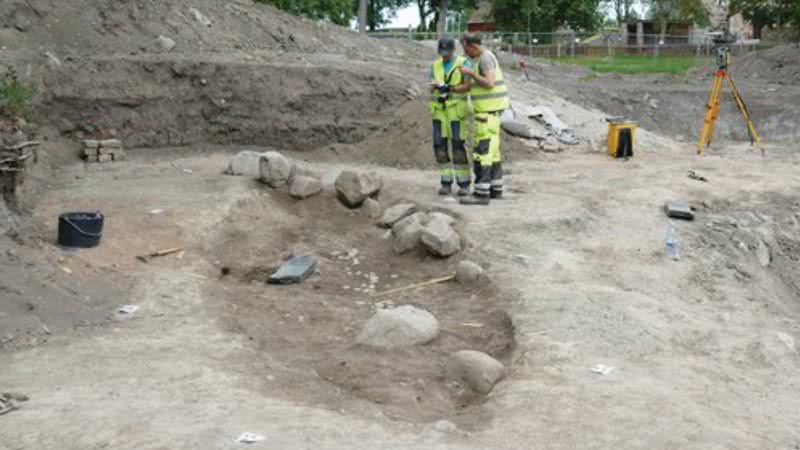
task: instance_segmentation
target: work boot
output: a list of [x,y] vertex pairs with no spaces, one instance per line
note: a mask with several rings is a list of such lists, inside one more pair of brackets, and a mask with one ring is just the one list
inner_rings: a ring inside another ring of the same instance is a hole
[[502,199],[503,197],[503,191],[499,191],[493,190],[490,193],[491,200],[492,199]]
[[470,193],[470,189],[467,185],[466,187],[460,187],[457,193],[458,196],[460,197],[464,197],[469,195]]
[[446,196],[451,194],[451,186],[449,185],[442,185],[439,190],[438,193],[438,194],[442,196]]
[[483,196],[473,195],[471,196],[463,197],[459,199],[459,203],[463,205],[489,205],[490,201],[490,196]]

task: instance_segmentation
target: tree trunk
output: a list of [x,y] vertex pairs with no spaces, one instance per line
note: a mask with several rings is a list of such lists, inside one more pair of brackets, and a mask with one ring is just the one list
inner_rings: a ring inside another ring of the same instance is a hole
[[625,22],[627,20],[624,14],[624,0],[614,0],[614,8],[617,20],[618,26],[622,26]]
[[447,31],[447,20],[448,0],[440,0],[439,11],[438,15],[437,28],[437,33],[439,38],[443,37],[444,33]]
[[426,11],[426,0],[418,0],[416,1],[420,18],[420,23],[421,31],[426,31],[426,20],[427,16]]
[[764,26],[764,24],[759,22],[759,21],[754,20],[752,23],[753,31],[753,39],[761,39],[762,35],[762,29]]
[[367,26],[367,6],[368,0],[359,0],[358,7],[358,29],[359,33],[365,33]]
[[662,16],[660,20],[660,24],[661,26],[659,42],[664,42],[665,40],[666,33],[667,27],[667,18]]
[[378,17],[379,11],[377,11],[376,6],[377,0],[368,0],[367,24],[369,31],[376,31],[378,24]]

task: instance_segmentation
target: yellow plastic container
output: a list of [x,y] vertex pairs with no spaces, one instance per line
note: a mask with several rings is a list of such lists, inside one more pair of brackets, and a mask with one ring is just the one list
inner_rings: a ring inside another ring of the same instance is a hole
[[[616,158],[633,156],[633,147],[636,141],[635,136],[638,125],[635,121],[609,121],[608,136],[607,140],[608,146],[608,152],[611,157]],[[626,142],[622,142],[621,135],[626,135],[630,133],[630,145]],[[623,130],[630,130],[629,132],[623,133]],[[626,145],[619,145],[622,143]]]

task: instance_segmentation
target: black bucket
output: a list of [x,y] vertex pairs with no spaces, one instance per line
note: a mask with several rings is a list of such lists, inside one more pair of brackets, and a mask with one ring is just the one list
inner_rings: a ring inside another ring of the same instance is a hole
[[58,244],[64,247],[77,248],[89,248],[97,246],[101,240],[104,221],[104,216],[99,212],[67,212],[59,215],[58,232]]

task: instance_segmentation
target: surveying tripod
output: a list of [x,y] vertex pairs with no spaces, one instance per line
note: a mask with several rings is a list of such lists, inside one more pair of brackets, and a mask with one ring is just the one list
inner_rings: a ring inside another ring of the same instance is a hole
[[737,106],[744,118],[752,144],[756,144],[763,156],[765,152],[761,139],[756,130],[750,115],[733,79],[728,71],[729,59],[729,49],[725,47],[720,47],[717,54],[718,69],[715,74],[711,92],[708,103],[703,128],[701,132],[697,148],[697,155],[701,154],[704,148],[709,147],[713,138],[715,123],[719,113],[719,98],[723,83],[726,78],[729,83]]

